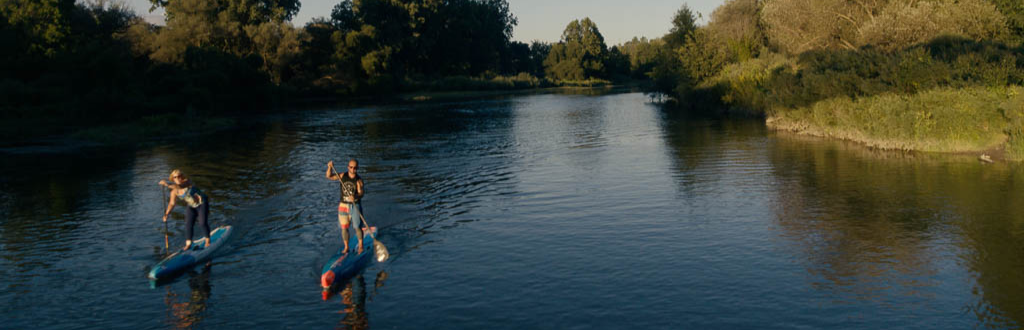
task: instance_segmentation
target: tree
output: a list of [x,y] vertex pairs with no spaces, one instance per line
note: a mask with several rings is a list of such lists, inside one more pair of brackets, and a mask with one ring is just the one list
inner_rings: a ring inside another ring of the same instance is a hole
[[635,79],[640,79],[649,78],[648,74],[654,67],[662,52],[664,45],[662,39],[649,40],[646,38],[640,38],[634,37],[633,39],[617,47],[628,57],[629,63],[629,69],[631,77]]
[[5,47],[13,47],[23,48],[31,54],[42,54],[48,56],[54,56],[63,47],[62,43],[69,33],[68,17],[75,5],[75,0],[0,0],[0,19],[4,20],[8,29],[15,30],[20,37],[21,45],[5,45]]
[[725,49],[729,62],[741,62],[758,56],[765,45],[764,36],[759,22],[760,18],[760,7],[757,0],[729,0],[713,11],[710,21],[706,28],[711,38],[718,41]]
[[[334,52],[331,65],[333,71],[323,73],[331,83],[342,85],[349,91],[377,84],[392,85],[406,78],[417,79],[447,75],[469,75],[473,76],[506,72],[526,65],[527,51],[525,44],[511,43],[512,29],[517,21],[510,11],[507,0],[342,0],[333,10],[329,21],[334,30],[332,37]],[[365,81],[373,81],[368,86]]]
[[[225,15],[224,19],[244,25],[256,25],[268,22],[282,22],[290,20],[299,10],[301,5],[299,0],[203,0],[199,2],[192,2],[188,5],[215,8],[217,12]],[[183,0],[150,0],[152,5],[151,10],[160,7],[167,9],[168,21],[182,13],[178,10],[170,9],[176,7],[175,3]]]
[[544,67],[544,63],[551,51],[552,44],[534,40],[530,43],[530,64],[528,72],[538,77],[545,77]]
[[559,80],[584,80],[592,78],[606,78],[606,64],[608,53],[606,44],[595,23],[588,18],[581,20],[574,20],[568,24],[563,33],[561,41],[551,47],[550,53],[544,62],[545,72],[548,77]]
[[697,21],[699,17],[699,14],[690,9],[688,5],[684,4],[676,13],[673,17],[672,22],[672,27],[669,32],[662,38],[668,47],[673,50],[685,44],[687,37],[697,29]]

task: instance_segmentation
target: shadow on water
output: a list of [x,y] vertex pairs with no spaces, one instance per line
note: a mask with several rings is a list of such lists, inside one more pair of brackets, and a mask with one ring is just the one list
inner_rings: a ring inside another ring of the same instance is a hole
[[[1024,196],[1024,169],[1018,164],[984,164],[968,156],[882,151],[840,141],[825,141],[778,132],[769,147],[769,157],[774,166],[778,198],[775,217],[782,236],[799,247],[809,274],[818,279],[813,284],[816,289],[832,292],[838,299],[888,301],[904,299],[910,303],[893,308],[906,308],[924,301],[941,301],[949,291],[970,291],[978,300],[958,308],[977,317],[980,325],[988,327],[1014,327],[1024,323],[1024,282],[1017,274],[1024,273],[1024,204],[1019,202]],[[955,274],[955,265],[965,265],[969,274]],[[958,283],[957,278],[973,278],[973,282]]]

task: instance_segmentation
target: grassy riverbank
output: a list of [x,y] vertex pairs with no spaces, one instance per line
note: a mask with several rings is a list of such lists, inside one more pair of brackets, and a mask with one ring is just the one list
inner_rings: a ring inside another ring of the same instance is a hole
[[1019,48],[995,42],[977,41],[951,37],[938,39],[898,51],[881,51],[872,49],[811,51],[795,56],[766,53],[760,57],[725,66],[717,74],[703,81],[682,99],[712,107],[724,107],[731,114],[764,116],[769,127],[809,135],[849,140],[884,149],[964,153],[987,153],[1003,159],[1024,160],[1024,142],[1021,117],[1024,112],[1024,70],[1017,64],[1024,62]]
[[886,94],[858,99],[836,98],[821,101],[809,106],[792,109],[773,109],[767,117],[768,127],[811,135],[857,141],[873,147],[888,149],[911,150],[935,152],[1004,152],[1005,159],[1024,160],[1024,137],[1022,133],[1022,117],[1024,113],[1024,88],[1017,86],[994,88],[977,87],[960,89],[942,88],[911,95]]

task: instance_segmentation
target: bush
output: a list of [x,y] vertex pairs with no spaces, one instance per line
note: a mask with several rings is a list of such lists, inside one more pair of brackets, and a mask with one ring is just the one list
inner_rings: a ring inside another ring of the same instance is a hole
[[765,88],[770,80],[781,74],[781,70],[793,70],[796,61],[779,54],[766,54],[759,58],[729,65],[723,68],[720,73],[706,80],[698,86],[698,90],[705,90],[717,97],[713,104],[728,106],[730,113],[738,112],[759,115],[763,115],[765,109],[769,108],[768,99],[769,91]]
[[837,97],[857,98],[885,93],[911,94],[940,87],[1001,86],[1024,83],[1024,72],[1019,65],[1024,61],[1020,49],[1010,48],[1002,44],[990,42],[978,42],[961,38],[946,37],[935,40],[930,43],[893,53],[872,49],[857,51],[834,50],[806,52],[798,58],[796,66],[800,70],[780,71],[765,84],[764,89],[772,91],[770,103],[784,107],[800,107],[809,105],[821,100]]
[[796,54],[814,50],[856,49],[866,46],[871,46],[888,51],[896,51],[945,35],[956,35],[979,41],[1004,37],[1007,26],[1006,19],[991,2],[984,0],[899,0],[877,1],[815,0],[767,0],[763,3],[761,15],[768,40],[781,52]]
[[877,15],[860,26],[856,46],[870,45],[889,51],[897,50],[928,41],[942,35],[956,35],[975,40],[984,40],[1004,37],[1007,21],[990,2],[979,0],[963,0],[959,1],[922,1],[916,2],[894,1],[883,7]]
[[415,91],[474,91],[497,90],[508,90],[534,88],[545,87],[548,83],[527,73],[521,73],[515,76],[496,76],[492,78],[459,76],[451,76],[432,79],[421,78],[419,79],[406,79],[403,83],[403,90],[408,92]]

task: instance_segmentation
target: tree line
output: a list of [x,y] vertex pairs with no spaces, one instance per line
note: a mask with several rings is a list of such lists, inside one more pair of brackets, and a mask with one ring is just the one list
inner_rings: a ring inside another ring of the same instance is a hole
[[609,50],[593,21],[586,19],[571,22],[560,43],[535,42],[529,44],[510,40],[517,21],[506,0],[341,0],[327,16],[316,18],[301,28],[289,23],[301,6],[299,0],[151,0],[152,9],[163,8],[166,13],[166,25],[155,25],[145,22],[121,2],[60,0],[0,0],[0,63],[0,108],[10,129],[61,123],[74,120],[79,126],[121,121],[162,113],[216,114],[260,112],[290,96],[332,96],[349,97],[428,89],[528,88],[564,84],[607,83],[610,79],[629,78],[629,58],[616,48]]
[[[329,14],[296,28],[290,22],[301,6],[299,0],[151,0],[152,6],[166,11],[166,25],[150,25],[120,3],[101,0],[0,0],[0,102],[6,132],[72,120],[79,125],[102,124],[167,113],[198,115],[264,111],[286,98],[298,96],[358,97],[416,90],[522,88],[562,85],[590,86],[629,80],[650,81],[648,92],[666,94],[685,103],[752,107],[764,112],[775,104],[799,104],[835,95],[858,95],[906,89],[907,75],[914,74],[916,86],[929,86],[927,80],[943,85],[981,81],[1018,83],[1019,45],[1024,38],[1024,4],[1014,0],[729,0],[712,13],[706,25],[698,25],[700,15],[684,5],[674,14],[671,31],[658,39],[637,38],[609,48],[595,22],[587,18],[569,21],[557,43],[511,41],[517,21],[506,0],[341,0]],[[924,53],[932,65],[904,69]],[[730,79],[751,74],[753,80]],[[790,63],[788,71],[779,69],[781,63]]]

